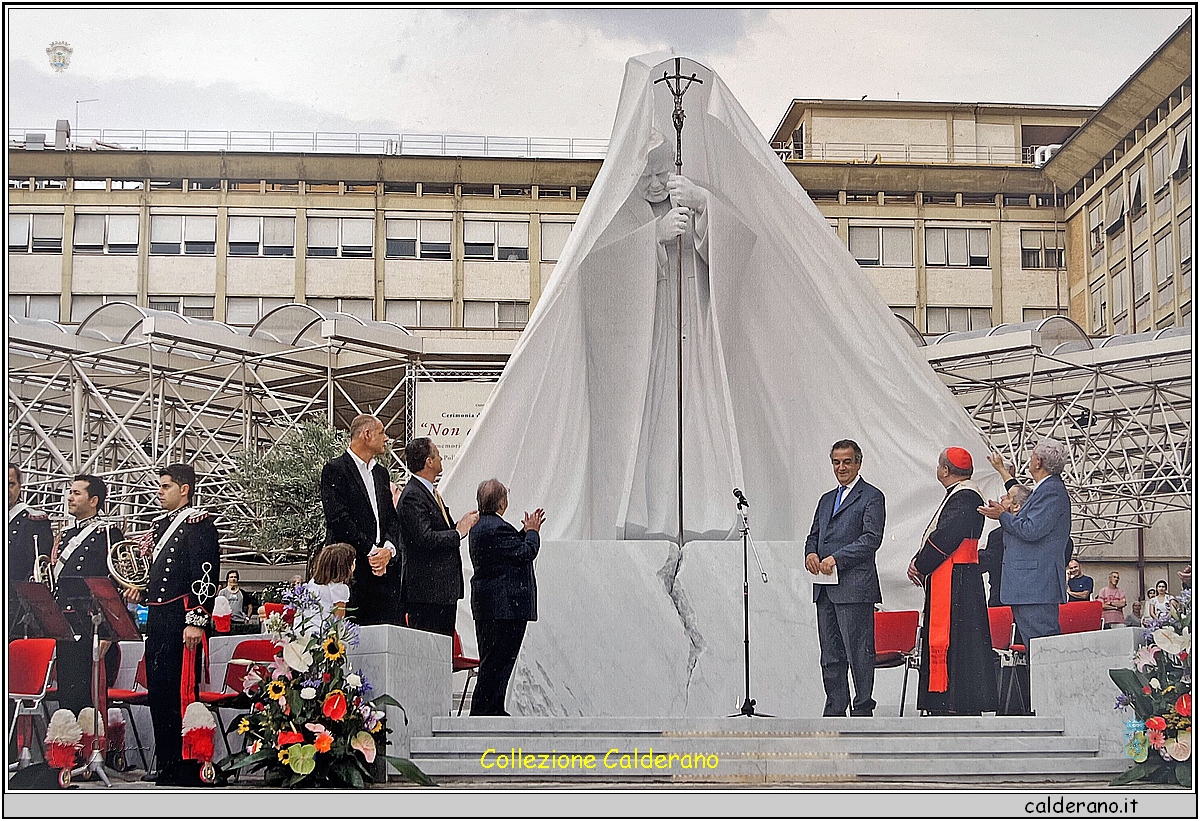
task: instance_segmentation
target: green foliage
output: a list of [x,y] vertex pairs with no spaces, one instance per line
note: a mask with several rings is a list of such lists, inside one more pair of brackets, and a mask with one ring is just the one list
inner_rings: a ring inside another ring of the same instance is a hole
[[325,529],[319,489],[320,474],[325,463],[345,451],[347,432],[335,430],[322,420],[310,418],[288,432],[266,453],[246,451],[236,457],[232,479],[239,489],[242,504],[230,510],[231,523],[236,535],[256,550],[268,556],[306,556],[324,541]]

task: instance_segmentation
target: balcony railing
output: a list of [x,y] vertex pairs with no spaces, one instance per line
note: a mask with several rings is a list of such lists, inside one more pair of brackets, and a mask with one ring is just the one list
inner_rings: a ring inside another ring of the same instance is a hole
[[957,145],[953,147],[931,144],[818,142],[807,144],[802,151],[790,144],[777,143],[772,146],[783,160],[795,160],[870,163],[1016,165],[1033,165],[1035,147],[1024,148],[1019,151],[1012,146]]
[[[385,155],[508,157],[520,158],[604,159],[608,145],[607,139],[538,137],[512,137],[481,135],[321,132],[83,129],[71,134],[71,148],[77,150],[288,152],[293,153],[343,153]],[[53,148],[54,130],[10,128],[8,134],[10,148]],[[45,134],[47,144],[27,145],[27,134]]]

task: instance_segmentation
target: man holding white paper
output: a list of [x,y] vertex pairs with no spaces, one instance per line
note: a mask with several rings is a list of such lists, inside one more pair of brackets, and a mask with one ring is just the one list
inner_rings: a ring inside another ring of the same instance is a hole
[[[874,554],[882,543],[885,518],[885,500],[882,492],[859,477],[863,451],[854,440],[844,439],[833,444],[830,457],[838,487],[821,496],[806,543],[805,567],[812,576],[821,654],[822,677],[826,695],[823,716],[845,716],[848,707],[852,716],[871,716],[876,703],[872,698],[875,654],[874,629],[874,605],[882,600]],[[848,672],[853,676],[855,695],[851,704]]]

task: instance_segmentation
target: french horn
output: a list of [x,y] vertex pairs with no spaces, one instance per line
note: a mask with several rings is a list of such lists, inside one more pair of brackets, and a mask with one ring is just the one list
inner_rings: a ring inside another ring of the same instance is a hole
[[57,582],[54,564],[47,555],[42,554],[38,554],[33,567],[32,580],[36,583],[45,585],[53,595],[55,591]]
[[107,558],[108,569],[113,578],[122,586],[144,591],[149,585],[151,557],[144,549],[144,538],[127,538],[110,546]]

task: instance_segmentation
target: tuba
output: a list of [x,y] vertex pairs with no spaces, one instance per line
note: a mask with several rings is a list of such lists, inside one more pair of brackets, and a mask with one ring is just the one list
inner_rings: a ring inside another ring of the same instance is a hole
[[32,580],[36,583],[45,585],[53,595],[54,594],[57,582],[54,565],[51,561],[49,556],[42,554],[38,554],[33,567]]
[[148,586],[150,574],[151,557],[145,549],[145,537],[125,539],[112,545],[107,556],[107,564],[111,575],[122,586],[145,591]]

